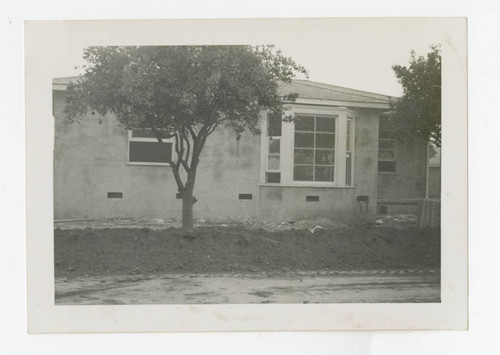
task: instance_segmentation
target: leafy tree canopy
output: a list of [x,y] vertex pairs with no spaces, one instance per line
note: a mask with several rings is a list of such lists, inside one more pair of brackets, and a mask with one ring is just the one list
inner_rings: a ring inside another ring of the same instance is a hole
[[66,113],[69,120],[73,121],[84,115],[90,109],[101,114],[112,112],[126,129],[140,128],[186,130],[205,135],[221,125],[231,127],[239,136],[247,129],[257,135],[260,131],[259,117],[262,109],[283,116],[283,104],[295,101],[296,95],[280,95],[278,88],[280,81],[288,82],[298,73],[306,73],[305,69],[269,46],[254,47],[248,46],[144,46],[140,47],[90,47],[85,50],[84,57],[88,64],[81,80],[68,88]]
[[296,94],[281,94],[279,88],[281,82],[289,82],[297,74],[308,75],[303,67],[270,46],[143,46],[139,47],[89,47],[84,52],[84,58],[87,62],[84,73],[75,84],[69,84],[65,112],[68,122],[78,121],[90,111],[102,114],[113,113],[124,129],[151,129],[161,145],[165,138],[174,138],[175,158],[167,157],[183,201],[183,227],[193,227],[192,206],[196,201],[193,191],[200,155],[208,136],[218,127],[227,127],[235,131],[238,139],[246,129],[255,134],[260,133],[261,112],[266,111],[285,120],[293,118],[285,116],[285,104],[295,102]]
[[434,144],[439,147],[441,146],[441,55],[439,46],[431,46],[431,50],[426,57],[421,56],[417,57],[414,51],[411,51],[411,59],[408,66],[403,66],[395,65],[392,67],[399,82],[403,87],[404,93],[402,97],[392,103],[392,114],[389,121],[397,136],[404,139],[417,133],[429,140]]

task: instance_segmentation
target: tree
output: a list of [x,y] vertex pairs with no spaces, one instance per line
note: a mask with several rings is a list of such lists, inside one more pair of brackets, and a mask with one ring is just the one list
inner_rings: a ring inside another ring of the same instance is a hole
[[394,131],[396,136],[403,139],[411,135],[419,134],[438,147],[441,147],[441,55],[439,46],[430,46],[431,50],[426,57],[416,57],[415,51],[411,51],[411,59],[408,66],[403,66],[395,65],[392,67],[399,82],[402,85],[404,92],[403,96],[392,103],[392,114],[390,118],[390,123]]
[[207,138],[219,127],[234,129],[238,140],[246,129],[255,134],[260,134],[260,120],[264,110],[285,120],[292,118],[285,115],[285,105],[295,101],[297,94],[280,95],[279,82],[289,82],[297,74],[307,74],[304,68],[270,46],[145,46],[140,47],[90,47],[84,50],[85,70],[76,83],[69,85],[65,112],[68,122],[78,121],[90,111],[102,114],[113,113],[124,129],[147,129],[152,131],[161,145],[167,137],[174,139],[175,157],[168,160],[182,200],[182,227],[193,227],[193,204],[197,201],[193,194],[200,157]]

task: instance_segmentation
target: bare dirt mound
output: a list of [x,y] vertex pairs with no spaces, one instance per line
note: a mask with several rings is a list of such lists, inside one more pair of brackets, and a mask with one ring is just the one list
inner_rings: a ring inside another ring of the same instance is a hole
[[56,277],[64,276],[69,277],[87,275],[168,273],[253,272],[375,270],[440,268],[440,230],[420,230],[413,227],[389,226],[372,226],[326,229],[319,228],[313,233],[308,229],[293,229],[294,225],[286,225],[284,230],[229,226],[207,226],[186,230],[175,228],[153,230],[148,228],[76,229],[55,229],[55,269]]

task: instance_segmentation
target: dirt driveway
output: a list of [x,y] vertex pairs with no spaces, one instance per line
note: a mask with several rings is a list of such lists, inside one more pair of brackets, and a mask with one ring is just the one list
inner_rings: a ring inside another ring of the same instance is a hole
[[435,270],[404,271],[366,271],[339,273],[320,273],[316,272],[269,274],[262,273],[254,274],[223,274],[219,275],[181,274],[118,276],[107,276],[70,279],[62,278],[56,279],[56,304],[61,305],[142,304],[213,304],[234,303],[238,304],[251,303],[349,303],[440,302],[440,274]]

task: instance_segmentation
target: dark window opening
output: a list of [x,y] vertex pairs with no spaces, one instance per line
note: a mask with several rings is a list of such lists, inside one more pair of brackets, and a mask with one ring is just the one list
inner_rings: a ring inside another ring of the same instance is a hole
[[391,128],[388,124],[384,117],[381,117],[380,120],[379,136],[378,155],[378,172],[387,173],[396,173],[396,139],[394,135],[394,131],[389,128]]
[[281,177],[281,175],[278,171],[277,173],[273,172],[267,172],[266,175],[266,183],[280,183]]
[[242,200],[251,200],[252,198],[252,194],[239,194],[239,199]]
[[130,141],[129,144],[129,162],[141,162],[164,163],[168,163],[172,155],[172,143],[170,142],[158,143],[160,142],[152,142]]
[[277,137],[281,136],[282,132],[282,119],[279,115],[273,114],[269,114],[268,117],[268,133],[267,135],[271,137]]

